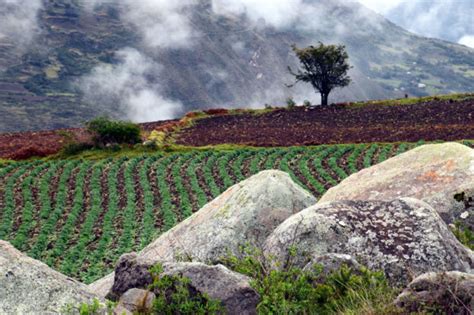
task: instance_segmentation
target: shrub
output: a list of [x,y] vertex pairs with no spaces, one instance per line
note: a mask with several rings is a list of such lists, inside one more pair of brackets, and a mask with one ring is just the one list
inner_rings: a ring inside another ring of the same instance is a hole
[[71,304],[67,304],[61,311],[61,314],[70,315],[113,315],[113,309],[115,308],[116,304],[112,302],[107,301],[105,305],[101,303],[98,299],[94,299],[91,303],[83,303],[77,306]]
[[206,295],[201,294],[192,287],[189,279],[184,277],[175,275],[171,276],[166,275],[162,277],[163,268],[159,263],[150,270],[153,278],[153,282],[150,288],[156,295],[153,305],[153,314],[219,314],[224,312],[221,303],[222,302],[211,299]]
[[295,107],[296,106],[296,102],[292,99],[294,98],[288,97],[290,98],[287,98],[286,102],[288,110],[289,109],[291,109]]
[[458,221],[453,224],[455,225],[451,227],[452,232],[461,243],[472,250],[474,250],[474,233],[467,225],[460,221]]
[[[370,314],[396,314],[400,311],[389,305],[396,296],[397,290],[390,288],[383,273],[369,271],[368,269],[354,270],[346,266],[328,275],[324,274],[321,266],[315,266],[313,270],[305,270],[295,267],[291,261],[284,267],[280,269],[267,268],[271,265],[275,265],[275,261],[268,261],[258,249],[243,249],[239,257],[232,255],[222,259],[222,263],[232,270],[248,276],[252,278],[251,284],[261,297],[261,301],[258,306],[259,314]],[[294,258],[298,255],[296,248],[290,250],[290,256]]]
[[82,152],[93,148],[93,145],[89,143],[77,142],[70,142],[63,147],[62,152],[63,155],[68,156],[74,155],[78,154]]
[[305,100],[303,103],[304,106],[307,107],[311,107],[312,105],[310,101],[309,100]]
[[120,121],[114,121],[104,117],[100,117],[86,123],[87,131],[93,135],[93,140],[95,145],[101,147],[113,144],[135,144],[141,142],[140,131],[140,127],[136,124],[130,122]]

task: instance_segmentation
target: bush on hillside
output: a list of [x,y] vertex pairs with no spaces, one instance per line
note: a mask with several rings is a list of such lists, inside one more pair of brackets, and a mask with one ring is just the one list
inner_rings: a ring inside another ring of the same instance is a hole
[[296,102],[292,99],[294,98],[288,97],[290,98],[287,98],[286,102],[288,110],[289,109],[291,109],[295,107],[296,106]]
[[93,135],[94,144],[99,147],[116,144],[135,144],[141,142],[140,131],[140,127],[136,124],[124,121],[115,121],[104,117],[100,117],[86,123],[86,126],[89,133]]

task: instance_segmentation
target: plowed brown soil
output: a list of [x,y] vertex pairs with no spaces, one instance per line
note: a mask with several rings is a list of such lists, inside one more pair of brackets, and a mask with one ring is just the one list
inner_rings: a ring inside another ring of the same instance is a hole
[[199,120],[192,126],[181,131],[177,137],[177,144],[197,146],[215,145],[227,143],[257,146],[290,146],[347,143],[390,142],[405,141],[409,142],[443,140],[448,141],[453,140],[474,139],[474,99],[460,101],[433,101],[409,105],[381,105],[373,104],[361,106],[346,104],[331,105],[326,107],[316,107],[312,109],[299,107],[291,110],[281,109],[263,114],[242,113],[238,115],[230,115],[214,116]]

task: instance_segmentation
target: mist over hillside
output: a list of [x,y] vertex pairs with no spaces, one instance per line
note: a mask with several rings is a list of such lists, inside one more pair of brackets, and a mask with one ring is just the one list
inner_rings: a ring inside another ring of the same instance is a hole
[[430,37],[445,39],[452,42],[456,42],[474,48],[474,2],[470,0],[446,0],[444,1],[422,1],[418,2],[408,1],[403,1],[387,12],[385,16],[397,24],[405,28],[418,34]]
[[306,99],[318,104],[319,98],[309,86],[301,85],[289,90],[285,85],[294,82],[286,67],[298,65],[290,45],[305,46],[319,42],[345,44],[349,52],[354,84],[331,95],[330,102],[389,98],[409,94],[413,96],[468,91],[474,86],[474,55],[472,49],[443,41],[417,36],[399,27],[356,2],[307,0],[280,0],[269,3],[249,0],[187,0],[181,1],[123,0],[93,1],[69,0],[29,1],[26,7],[21,0],[0,0],[1,8],[0,35],[0,131],[53,128],[75,126],[92,117],[102,114],[139,121],[149,121],[176,117],[190,110],[215,107],[261,107],[265,104],[283,105],[287,97],[294,97],[299,103]]

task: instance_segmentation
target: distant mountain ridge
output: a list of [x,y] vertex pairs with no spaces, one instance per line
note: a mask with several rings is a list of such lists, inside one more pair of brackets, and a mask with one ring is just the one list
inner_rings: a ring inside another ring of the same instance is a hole
[[243,14],[216,15],[210,0],[202,0],[190,8],[187,17],[198,35],[192,38],[192,48],[152,49],[145,46],[135,26],[121,18],[124,9],[113,1],[99,5],[93,10],[87,9],[82,1],[70,0],[51,0],[45,2],[39,14],[40,32],[33,47],[27,51],[17,51],[8,39],[0,39],[0,131],[44,129],[76,126],[96,115],[103,114],[115,117],[126,117],[128,108],[121,103],[121,93],[115,98],[100,96],[91,99],[77,83],[102,65],[116,65],[121,62],[116,53],[129,47],[139,50],[151,62],[156,62],[158,70],[145,71],[143,75],[152,88],[159,87],[159,94],[184,106],[174,110],[177,114],[194,109],[216,107],[241,107],[283,103],[289,95],[300,101],[309,97],[315,103],[318,99],[308,86],[301,85],[291,90],[284,85],[293,82],[286,66],[297,66],[296,60],[291,50],[291,45],[305,46],[321,41],[327,43],[343,43],[347,46],[354,68],[351,74],[354,82],[351,86],[332,95],[331,102],[389,98],[408,94],[417,96],[421,95],[470,91],[474,85],[474,54],[472,49],[443,41],[416,36],[357,4],[338,1],[324,2],[316,0],[303,2],[313,8],[312,16],[303,12],[285,27],[276,27],[264,20],[252,21]]

